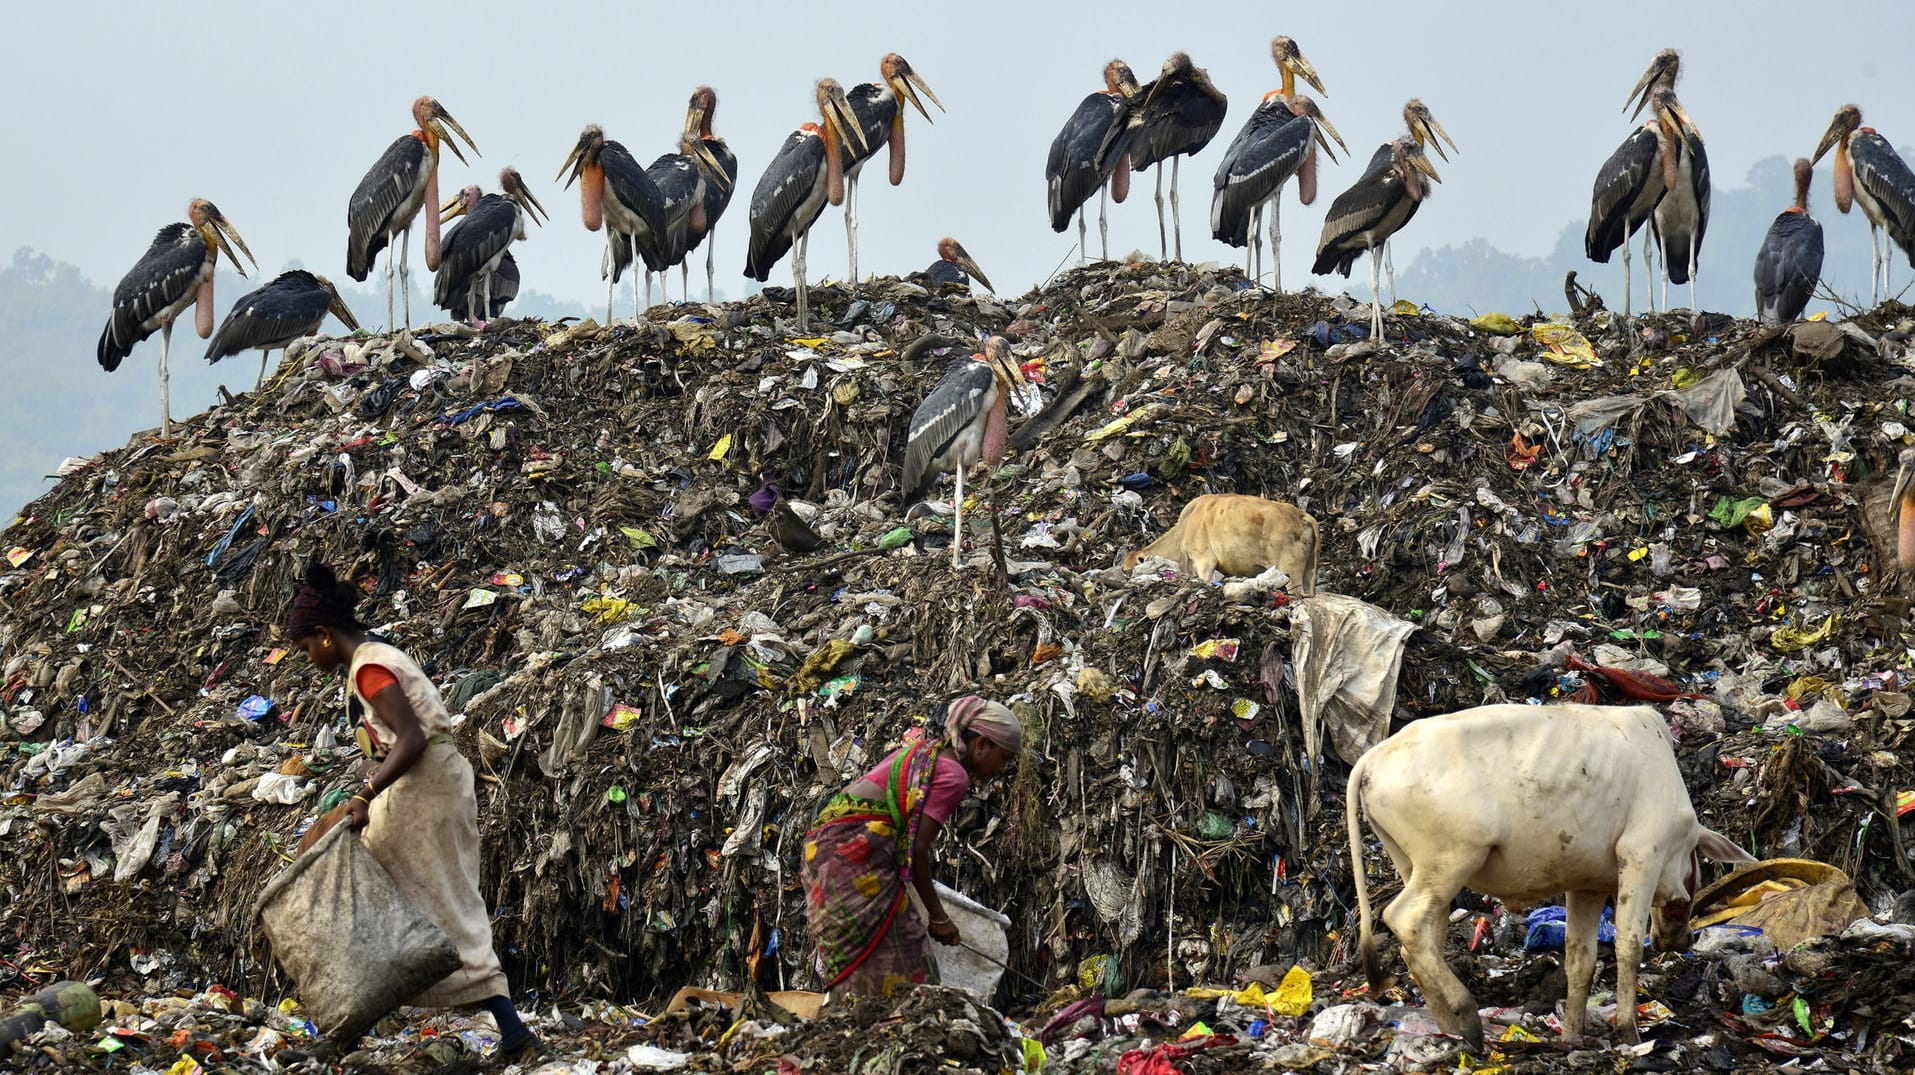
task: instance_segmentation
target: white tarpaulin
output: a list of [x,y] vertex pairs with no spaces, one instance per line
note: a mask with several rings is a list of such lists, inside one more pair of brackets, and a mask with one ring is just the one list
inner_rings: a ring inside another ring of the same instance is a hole
[[1313,762],[1321,757],[1325,726],[1339,757],[1353,765],[1363,752],[1387,736],[1404,648],[1415,625],[1354,597],[1322,593],[1299,600],[1292,621],[1292,656],[1301,706],[1306,752]]

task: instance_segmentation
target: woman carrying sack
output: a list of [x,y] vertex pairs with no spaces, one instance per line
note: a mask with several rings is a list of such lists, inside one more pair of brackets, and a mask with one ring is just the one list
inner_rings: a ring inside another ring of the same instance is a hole
[[801,878],[805,887],[807,919],[829,994],[887,995],[904,986],[936,981],[927,941],[927,927],[911,906],[905,884],[913,884],[929,917],[928,937],[951,946],[961,939],[935,891],[931,863],[931,845],[975,782],[996,779],[1022,751],[1023,728],[1007,707],[972,695],[954,700],[945,711],[944,736],[909,742],[827,801],[804,840]]
[[360,747],[378,765],[362,788],[313,828],[321,831],[343,821],[363,830],[363,845],[387,871],[406,899],[445,931],[459,951],[462,966],[408,1004],[435,1008],[482,1007],[493,1015],[501,1034],[500,1057],[521,1058],[541,1050],[537,1036],[525,1025],[507,995],[507,982],[493,947],[488,913],[479,890],[479,843],[473,770],[450,740],[451,721],[437,688],[412,659],[390,644],[367,637],[369,628],[353,615],[359,593],[318,560],[311,563],[286,620],[286,633],[323,672],[347,669],[349,697],[357,704]]

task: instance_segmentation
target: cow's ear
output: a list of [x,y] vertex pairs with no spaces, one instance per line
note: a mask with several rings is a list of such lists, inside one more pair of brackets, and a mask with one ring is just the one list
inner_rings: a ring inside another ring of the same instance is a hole
[[1697,847],[1701,854],[1718,863],[1734,865],[1741,865],[1753,863],[1758,860],[1727,837],[1703,826]]

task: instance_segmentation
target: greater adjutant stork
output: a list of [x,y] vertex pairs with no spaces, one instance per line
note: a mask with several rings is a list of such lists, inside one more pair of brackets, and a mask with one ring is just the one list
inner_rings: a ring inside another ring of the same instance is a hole
[[1794,161],[1794,202],[1771,223],[1756,259],[1754,273],[1756,304],[1760,322],[1776,324],[1797,319],[1808,302],[1818,281],[1824,255],[1823,226],[1808,213],[1808,197],[1813,165],[1806,157]]
[[400,288],[404,291],[405,327],[410,328],[408,246],[409,229],[422,206],[428,209],[424,257],[428,271],[438,269],[440,240],[437,175],[441,144],[447,147],[464,163],[463,154],[447,129],[461,138],[478,154],[476,144],[435,98],[421,95],[411,109],[419,128],[395,140],[359,183],[349,202],[347,216],[348,229],[347,274],[356,281],[366,280],[379,253],[396,239],[396,249],[387,252],[388,330],[393,318],[393,259],[398,259]]
[[[1658,103],[1648,123],[1631,134],[1603,164],[1593,185],[1590,216],[1585,235],[1585,253],[1594,262],[1607,263],[1612,252],[1621,248],[1625,273],[1623,317],[1630,315],[1630,239],[1652,216],[1670,188],[1679,181],[1679,157],[1680,121],[1671,108]],[[1647,304],[1654,308],[1654,273],[1648,272]],[[1652,269],[1649,236],[1645,236],[1644,261]]]
[[1709,166],[1702,136],[1671,90],[1659,88],[1655,95],[1659,106],[1665,98],[1677,121],[1671,132],[1670,145],[1675,153],[1675,178],[1653,212],[1652,223],[1660,248],[1663,271],[1663,308],[1668,309],[1667,289],[1670,282],[1689,284],[1692,311],[1697,310],[1695,277],[1699,268],[1698,260],[1709,217],[1711,190]]
[[1371,253],[1372,313],[1371,338],[1380,341],[1384,332],[1380,300],[1380,247],[1413,216],[1421,201],[1429,195],[1425,180],[1440,181],[1424,150],[1414,139],[1405,136],[1389,144],[1389,156],[1378,155],[1354,185],[1334,200],[1326,217],[1313,269],[1317,275],[1336,271],[1347,278],[1356,259],[1365,249]]
[[[688,251],[694,251],[710,236],[727,207],[735,189],[738,175],[738,161],[724,139],[712,134],[712,119],[715,114],[717,99],[712,87],[702,86],[694,91],[689,104],[684,134],[696,139],[709,163],[723,178],[723,182],[711,181],[705,182],[702,221],[694,216]],[[708,303],[715,293],[714,262],[715,239],[707,245]]]
[[668,299],[667,270],[674,265],[681,268],[681,300],[688,300],[688,275],[685,264],[696,236],[702,237],[705,229],[705,211],[708,187],[721,184],[727,187],[727,196],[732,178],[726,175],[720,162],[697,136],[688,116],[688,129],[679,137],[678,152],[660,155],[645,171],[661,194],[665,229],[659,238],[658,251],[660,264],[659,281],[662,298]]
[[1888,296],[1891,251],[1885,241],[1878,245],[1877,232],[1886,231],[1888,239],[1901,247],[1915,267],[1915,175],[1883,136],[1872,127],[1863,127],[1860,107],[1850,103],[1839,109],[1821,140],[1812,159],[1817,162],[1831,147],[1835,148],[1834,193],[1838,210],[1846,215],[1854,203],[1860,204],[1871,228],[1871,305]]
[[805,272],[808,234],[827,204],[840,205],[845,199],[842,145],[861,137],[856,118],[839,83],[829,78],[817,83],[816,96],[821,122],[804,124],[785,140],[756,185],[749,207],[749,240],[744,275],[761,282],[767,280],[773,266],[796,245],[793,270],[800,331],[808,330],[808,295]]
[[[662,194],[637,161],[621,143],[606,139],[600,125],[588,124],[554,178],[565,178],[565,188],[579,182],[583,223],[588,231],[606,230],[607,246],[602,262],[602,277],[607,280],[607,324],[613,321],[611,296],[622,273],[642,257],[648,269],[658,263],[660,239],[666,228]],[[637,274],[632,280],[635,321],[642,313]]]
[[467,187],[441,210],[443,223],[458,217],[465,217],[446,234],[442,261],[435,282],[434,304],[451,311],[460,297],[468,314],[492,309],[491,282],[511,244],[527,237],[526,222],[542,223],[543,208],[515,168],[507,167],[500,172],[501,194],[483,195],[476,185]]
[[855,143],[847,142],[841,148],[848,191],[845,200],[845,216],[849,254],[849,281],[855,286],[859,280],[857,257],[857,200],[858,182],[862,167],[882,147],[889,146],[889,183],[895,187],[903,182],[906,164],[904,101],[914,105],[928,123],[932,120],[918,96],[919,90],[943,111],[944,107],[929,86],[900,54],[890,52],[880,61],[881,82],[859,84],[845,95],[862,137]]
[[475,306],[470,303],[467,295],[454,294],[447,308],[448,314],[453,320],[461,322],[472,320],[488,321],[501,316],[504,308],[519,294],[522,283],[521,272],[515,259],[508,250],[502,257],[496,269],[488,275],[484,288],[489,294],[489,305]]
[[955,358],[910,420],[901,484],[902,508],[916,503],[940,473],[956,472],[952,545],[953,568],[960,567],[963,538],[962,512],[965,470],[981,460],[993,466],[1002,459],[1008,442],[1007,401],[1015,387],[1025,382],[1022,370],[1011,356],[1009,342],[996,335],[986,339],[982,353]]
[[329,312],[353,331],[360,326],[328,278],[303,270],[290,270],[237,300],[212,337],[205,356],[209,364],[254,348],[261,352],[260,373],[255,385],[262,384],[269,351],[283,348],[299,338],[316,334]]
[[[1179,157],[1194,154],[1206,147],[1220,128],[1227,111],[1227,97],[1215,87],[1204,69],[1195,67],[1187,52],[1177,51],[1165,61],[1158,78],[1143,87],[1143,103],[1139,111],[1141,123],[1133,139],[1129,159],[1132,171],[1143,171],[1168,158],[1171,171],[1170,200],[1177,260],[1182,262],[1178,180]],[[1160,235],[1160,259],[1167,256],[1164,217],[1163,171],[1160,167],[1156,179],[1155,203]]]
[[[1427,150],[1434,149],[1438,156],[1448,163],[1448,151],[1457,151],[1456,145],[1447,132],[1434,118],[1428,107],[1419,99],[1412,99],[1404,106],[1403,115],[1409,136]],[[1391,243],[1386,241],[1383,250],[1384,268],[1393,302],[1396,301]],[[1374,152],[1370,166],[1374,167],[1391,153],[1390,145],[1386,142]]]
[[984,273],[958,241],[950,237],[944,237],[937,245],[938,259],[930,264],[925,273],[934,286],[948,284],[967,285],[973,278],[987,291],[994,290]]
[[162,340],[158,367],[162,413],[161,436],[170,436],[170,397],[168,363],[171,327],[174,319],[190,304],[197,303],[195,329],[202,339],[211,336],[214,326],[214,277],[219,251],[224,251],[236,270],[245,277],[245,267],[233,250],[234,245],[249,259],[253,258],[238,232],[211,202],[198,197],[189,204],[188,222],[170,224],[159,231],[146,251],[115,288],[111,313],[97,344],[97,358],[104,371],[115,371],[136,344],[159,330]]
[[1123,203],[1129,188],[1129,150],[1140,120],[1135,110],[1141,102],[1141,90],[1130,68],[1120,60],[1112,60],[1104,67],[1105,89],[1085,96],[1052,143],[1046,165],[1047,207],[1054,232],[1065,232],[1074,213],[1078,219],[1080,262],[1087,259],[1085,222],[1082,207],[1094,190],[1100,192],[1100,235],[1102,260],[1108,260],[1107,197]]
[[1213,237],[1232,246],[1246,247],[1246,275],[1261,277],[1260,263],[1253,274],[1250,260],[1261,255],[1260,221],[1265,210],[1269,210],[1274,289],[1281,289],[1280,236],[1280,194],[1291,176],[1298,178],[1301,204],[1313,204],[1316,195],[1318,146],[1335,161],[1325,136],[1348,149],[1313,99],[1295,93],[1295,82],[1299,76],[1320,93],[1325,92],[1319,77],[1291,38],[1275,37],[1270,48],[1281,75],[1281,87],[1266,94],[1224,154],[1214,178],[1210,221]]

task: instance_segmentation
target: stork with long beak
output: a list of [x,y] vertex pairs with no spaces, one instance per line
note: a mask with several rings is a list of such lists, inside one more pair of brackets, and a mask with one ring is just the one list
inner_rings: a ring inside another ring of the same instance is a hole
[[926,271],[926,275],[934,286],[953,284],[966,286],[973,279],[987,291],[993,290],[989,280],[961,244],[952,237],[944,237],[937,245],[938,259],[930,264]]
[[982,353],[956,357],[910,419],[900,488],[903,509],[915,504],[941,473],[956,473],[951,563],[956,570],[962,563],[965,470],[981,461],[993,467],[1003,459],[1008,441],[1007,404],[1009,395],[1026,381],[1021,369],[1012,357],[1008,341],[998,335],[987,338]]
[[[1165,61],[1158,78],[1143,88],[1143,101],[1139,109],[1140,125],[1132,144],[1129,160],[1132,171],[1144,171],[1168,158],[1171,172],[1170,199],[1176,259],[1182,262],[1178,172],[1181,157],[1202,151],[1215,136],[1227,114],[1228,97],[1215,87],[1204,69],[1196,67],[1187,53],[1178,50]],[[1160,234],[1160,260],[1167,257],[1164,211],[1163,169],[1157,169],[1155,202]]]
[[862,137],[841,85],[832,79],[823,79],[816,85],[816,100],[821,122],[803,124],[786,139],[756,185],[749,207],[749,241],[744,275],[763,283],[774,265],[795,247],[793,272],[800,332],[808,330],[808,293],[805,274],[808,234],[827,204],[839,205],[846,201],[842,146]]
[[244,264],[234,252],[234,246],[258,267],[241,236],[213,203],[197,197],[189,205],[188,222],[169,224],[158,232],[149,247],[115,288],[110,316],[97,344],[97,358],[104,371],[115,371],[136,344],[159,330],[162,340],[158,368],[162,414],[161,437],[170,437],[170,394],[168,364],[172,322],[188,306],[196,303],[195,330],[202,339],[212,336],[214,325],[214,278],[219,253],[223,251],[241,276],[246,276]]
[[[1859,202],[1870,225],[1871,251],[1871,306],[1889,296],[1890,241],[1901,247],[1915,268],[1915,175],[1886,139],[1873,128],[1862,126],[1861,109],[1850,103],[1838,110],[1817,146],[1812,160],[1818,162],[1831,148],[1835,148],[1834,192],[1837,209],[1846,215]],[[1887,241],[1877,241],[1880,232],[1886,232]]]
[[[1409,136],[1426,149],[1434,149],[1438,156],[1447,164],[1449,160],[1445,147],[1446,142],[1449,153],[1457,151],[1456,145],[1447,132],[1433,116],[1428,107],[1418,98],[1406,103],[1403,114]],[[1393,302],[1397,301],[1390,241],[1386,241],[1383,249],[1384,267]],[[1386,142],[1373,155],[1372,166],[1392,151]]]
[[515,168],[507,167],[500,174],[502,194],[482,195],[478,186],[469,186],[440,210],[442,223],[465,216],[446,236],[444,256],[435,281],[435,304],[450,311],[461,304],[479,322],[492,307],[492,279],[512,243],[527,238],[526,221],[542,224],[545,211]]
[[[607,139],[599,124],[586,125],[555,178],[564,178],[566,190],[575,182],[579,183],[582,221],[588,231],[606,230],[607,246],[602,261],[602,276],[607,282],[607,324],[612,323],[612,296],[620,275],[642,257],[648,271],[662,269],[662,243],[668,227],[662,194],[640,164],[621,143]],[[632,283],[635,321],[641,314],[638,274],[634,272]]]
[[[1593,186],[1590,216],[1585,235],[1585,253],[1594,262],[1607,263],[1612,252],[1621,249],[1625,274],[1623,318],[1630,317],[1631,283],[1630,238],[1647,221],[1679,180],[1677,140],[1682,136],[1679,119],[1672,109],[1658,104],[1652,117],[1621,144],[1599,170]],[[1651,235],[1645,235],[1643,255],[1647,272],[1646,305],[1654,307],[1654,278]],[[1673,103],[1673,92],[1662,88],[1663,99]]]
[[1417,205],[1429,195],[1428,181],[1441,181],[1425,152],[1412,138],[1402,137],[1389,144],[1389,157],[1372,159],[1371,166],[1352,187],[1336,198],[1327,214],[1313,270],[1317,275],[1336,271],[1347,277],[1356,259],[1366,250],[1371,253],[1372,312],[1371,339],[1382,341],[1384,328],[1380,299],[1380,246],[1413,216]]
[[1213,238],[1246,250],[1246,274],[1257,280],[1261,275],[1261,221],[1266,208],[1270,214],[1270,238],[1274,289],[1281,290],[1280,231],[1280,201],[1282,190],[1292,176],[1297,178],[1300,203],[1310,206],[1316,198],[1318,149],[1335,161],[1329,139],[1347,150],[1344,142],[1313,99],[1294,92],[1299,77],[1320,93],[1325,92],[1317,73],[1291,38],[1280,36],[1272,40],[1271,53],[1281,75],[1280,89],[1268,92],[1224,154],[1214,178],[1210,221]]
[[701,242],[706,242],[708,302],[712,301],[715,290],[714,261],[715,239],[710,239],[734,192],[738,176],[738,162],[725,140],[713,134],[712,123],[717,104],[716,92],[709,86],[700,86],[693,94],[689,102],[684,135],[696,141],[709,178],[703,187],[702,220],[694,215],[688,251],[695,251]]
[[[366,280],[379,253],[396,239],[397,246],[387,253],[388,329],[393,321],[393,259],[397,256],[400,288],[404,293],[405,325],[410,328],[408,246],[410,227],[423,206],[435,210],[439,203],[437,176],[441,145],[450,148],[463,164],[465,160],[453,133],[479,154],[475,143],[455,119],[432,96],[420,96],[411,109],[419,128],[395,140],[362,179],[349,201],[347,216],[348,229],[347,274],[356,281]],[[440,257],[440,231],[438,213],[427,212],[424,258],[428,271],[437,270]]]
[[1906,448],[1899,453],[1898,464],[1890,500],[1890,509],[1895,519],[1897,531],[1897,564],[1904,573],[1915,569],[1915,448]]
[[855,286],[860,279],[857,258],[857,189],[862,166],[882,147],[889,145],[889,184],[900,185],[905,175],[905,101],[916,108],[928,123],[932,120],[917,93],[921,92],[943,111],[944,107],[929,86],[900,54],[889,53],[880,61],[881,82],[858,84],[845,95],[862,137],[857,144],[842,145],[844,171],[848,187],[845,210],[849,258],[849,281]]
[[1123,202],[1129,193],[1129,149],[1141,121],[1136,111],[1142,92],[1131,69],[1122,60],[1112,59],[1104,67],[1105,89],[1086,95],[1052,142],[1046,162],[1046,197],[1050,223],[1055,232],[1065,232],[1074,213],[1078,220],[1080,264],[1087,259],[1086,226],[1083,206],[1093,191],[1100,193],[1100,258],[1108,260],[1107,201]]
[[358,331],[359,324],[328,278],[303,270],[289,270],[258,289],[239,297],[212,337],[205,356],[209,364],[254,348],[261,351],[261,366],[256,386],[262,384],[269,351],[286,348],[293,340],[316,334],[328,314],[335,316],[350,330]]

